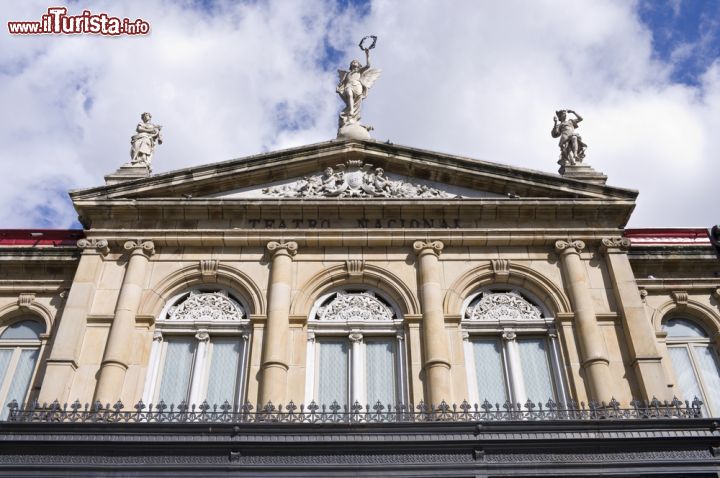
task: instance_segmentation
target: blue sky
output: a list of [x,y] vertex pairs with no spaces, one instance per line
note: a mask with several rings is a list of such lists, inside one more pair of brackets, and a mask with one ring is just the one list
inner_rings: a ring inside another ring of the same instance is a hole
[[[587,162],[609,176],[608,184],[641,190],[630,227],[708,227],[718,221],[715,209],[716,133],[720,126],[720,0],[583,0],[572,2],[509,0],[504,2],[466,1],[391,1],[324,0],[290,1],[170,0],[113,2],[97,0],[69,2],[70,13],[88,10],[150,21],[152,33],[146,37],[43,36],[26,38],[0,34],[0,159],[6,170],[0,182],[0,227],[78,227],[66,190],[97,185],[128,158],[129,138],[141,112],[148,110],[164,128],[165,142],[157,151],[154,170],[160,172],[332,139],[341,105],[334,91],[337,70],[362,55],[356,44],[363,35],[378,34],[372,62],[383,70],[362,115],[374,128],[375,139],[556,173],[557,143],[548,133],[556,108],[574,108],[586,118],[580,130],[589,146]],[[0,14],[2,22],[37,19],[50,4],[30,0],[9,5]]]

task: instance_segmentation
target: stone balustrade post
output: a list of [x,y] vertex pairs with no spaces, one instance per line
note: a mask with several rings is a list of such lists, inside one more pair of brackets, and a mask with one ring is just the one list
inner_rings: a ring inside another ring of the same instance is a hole
[[602,239],[601,251],[605,257],[613,288],[614,295],[620,311],[626,341],[631,357],[631,363],[645,400],[651,400],[655,397],[661,400],[672,400],[672,392],[668,385],[669,381],[662,365],[662,358],[657,347],[655,332],[650,319],[646,314],[644,306],[627,253],[630,246],[630,240],[623,238],[606,238]]
[[287,375],[289,368],[288,350],[290,346],[289,339],[289,314],[291,291],[292,257],[296,254],[298,247],[296,242],[280,242],[272,241],[267,244],[267,249],[271,255],[270,274],[268,288],[268,306],[267,321],[263,336],[263,347],[259,396],[259,402],[262,407],[271,401],[275,406],[284,402],[287,390]]
[[109,251],[108,241],[104,239],[89,238],[77,240],[77,246],[83,251],[69,292],[47,364],[38,399],[40,403],[50,403],[56,400],[62,403],[78,398],[87,400],[91,397],[73,397],[69,396],[78,362],[87,323],[86,319],[94,296],[102,269],[103,258]]
[[599,401],[609,402],[613,397],[608,354],[602,333],[597,321],[589,289],[588,280],[584,265],[580,257],[580,251],[585,248],[584,242],[579,240],[571,241],[558,240],[555,244],[555,248],[559,255],[561,262],[575,316],[574,322],[578,337],[581,360],[589,390],[590,398]]
[[421,303],[424,356],[423,368],[425,375],[427,396],[426,401],[436,406],[443,401],[452,402],[450,367],[449,340],[446,331],[442,303],[442,293],[440,279],[439,256],[445,245],[439,241],[426,242],[417,240],[412,246],[418,257],[419,292]]
[[136,315],[140,304],[147,265],[150,256],[155,252],[154,243],[150,241],[137,240],[124,243],[124,249],[130,253],[118,298],[114,316],[100,369],[98,381],[95,391],[95,399],[104,405],[113,403],[120,398],[124,384],[125,376],[131,358]]

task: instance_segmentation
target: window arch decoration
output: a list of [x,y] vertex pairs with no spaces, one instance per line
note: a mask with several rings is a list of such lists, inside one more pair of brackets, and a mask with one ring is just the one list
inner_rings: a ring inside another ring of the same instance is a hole
[[15,317],[0,327],[0,404],[2,408],[0,412],[0,420],[6,419],[9,411],[6,405],[14,400],[21,404],[27,402],[31,391],[31,385],[34,381],[37,370],[38,360],[44,350],[46,326],[42,318],[27,314]]
[[465,300],[461,319],[469,398],[471,402],[480,403],[486,400],[494,404],[509,401],[515,403],[524,403],[529,400],[535,403],[544,403],[549,399],[566,403],[569,398],[562,371],[562,362],[554,320],[548,308],[527,291],[499,286],[491,286],[480,290]]
[[350,286],[324,294],[318,299],[311,310],[307,325],[306,376],[306,401],[330,406],[336,401],[341,407],[356,404],[374,406],[378,401],[384,406],[406,403],[408,398],[405,335],[403,316],[397,306],[380,290],[362,286]]
[[666,347],[675,378],[676,391],[686,400],[692,401],[697,397],[704,402],[703,412],[709,416],[720,417],[720,363],[717,345],[713,344],[709,334],[703,324],[691,317],[674,313],[665,318],[662,325],[663,329],[666,334]]
[[169,301],[156,321],[142,402],[149,403],[164,402],[168,404],[199,404],[205,401],[211,405],[221,405],[226,401],[233,406],[243,403],[249,348],[249,323],[246,304],[225,289],[195,288],[177,295]]

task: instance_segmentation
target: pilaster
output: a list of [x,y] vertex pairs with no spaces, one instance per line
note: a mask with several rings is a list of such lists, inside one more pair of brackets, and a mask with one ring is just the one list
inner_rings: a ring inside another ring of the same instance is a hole
[[437,405],[443,401],[452,402],[450,367],[449,342],[445,328],[444,316],[442,306],[442,293],[440,279],[439,256],[444,247],[442,241],[416,241],[412,246],[418,257],[419,294],[421,302],[424,355],[423,368],[426,380],[427,400],[432,404]]
[[671,400],[672,396],[661,360],[661,356],[657,348],[655,332],[650,319],[646,314],[641,295],[632,270],[627,253],[630,246],[630,240],[623,238],[603,238],[601,247],[601,251],[604,256],[609,271],[615,297],[620,310],[628,348],[631,356],[631,364],[642,390],[644,400],[651,400],[655,397],[661,400]]
[[63,403],[77,397],[69,397],[70,391],[76,371],[87,324],[86,318],[96,291],[96,285],[99,281],[104,256],[109,252],[108,241],[104,239],[90,238],[77,240],[77,246],[83,251],[78,266],[73,283],[70,289],[61,320],[59,324],[50,355],[46,363],[45,373],[38,399],[40,403],[50,403],[56,400]]

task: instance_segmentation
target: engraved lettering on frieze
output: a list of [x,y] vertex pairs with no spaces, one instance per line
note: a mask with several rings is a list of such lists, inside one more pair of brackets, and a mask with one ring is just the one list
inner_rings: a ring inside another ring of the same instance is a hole
[[357,276],[362,275],[364,269],[365,261],[356,259],[346,260],[346,268],[349,276]]
[[333,167],[327,167],[322,174],[308,176],[289,184],[270,187],[263,189],[263,194],[271,197],[296,198],[390,198],[417,199],[450,199],[461,197],[423,184],[416,184],[403,180],[391,180],[385,174],[383,168],[374,168],[372,164],[365,164],[361,161],[351,160]]
[[332,222],[327,219],[269,219],[251,218],[246,220],[246,224],[251,229],[329,229],[333,227],[354,227],[364,229],[429,229],[433,228],[442,229],[458,229],[462,227],[475,227],[476,223],[461,224],[460,218],[422,218],[418,219],[394,218],[364,218],[350,219]]
[[22,310],[26,309],[31,306],[35,299],[35,294],[33,293],[23,293],[19,295],[18,300],[18,305]]
[[506,259],[494,259],[496,260],[491,260],[491,262],[495,277],[496,280],[501,280],[509,278],[509,273],[510,261]]
[[342,321],[346,322],[363,321],[392,321],[396,317],[391,307],[385,304],[371,292],[338,292],[334,298],[318,309],[316,320],[321,321]]
[[168,320],[187,321],[239,321],[245,319],[245,314],[241,306],[233,300],[224,292],[205,292],[191,291],[187,298],[180,304],[171,308],[168,315]]
[[476,321],[480,320],[489,321],[512,320],[536,320],[542,318],[542,314],[539,308],[530,303],[516,293],[510,292],[505,293],[485,293],[481,295],[480,299],[471,304],[465,312],[465,320]]
[[219,265],[219,260],[206,259],[200,261],[200,266],[201,274],[203,278],[216,278]]
[[673,299],[673,300],[678,307],[683,307],[687,306],[688,302],[688,293],[685,291],[674,291],[670,293]]
[[77,240],[77,247],[81,249],[92,250],[94,249],[102,255],[105,255],[109,253],[109,246],[108,241],[104,239],[87,238]]

